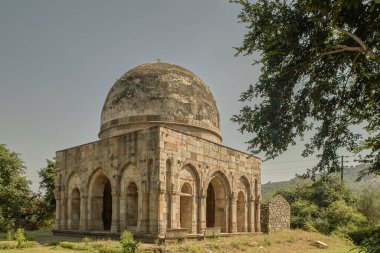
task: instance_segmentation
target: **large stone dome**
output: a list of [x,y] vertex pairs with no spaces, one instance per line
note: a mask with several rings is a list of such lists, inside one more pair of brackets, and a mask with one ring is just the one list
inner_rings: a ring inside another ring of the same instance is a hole
[[138,130],[156,125],[161,125],[212,141],[217,142],[221,142],[220,131],[220,123],[219,114],[214,97],[207,86],[194,74],[190,71],[177,65],[158,62],[156,63],[149,63],[140,65],[126,72],[113,86],[109,92],[103,107],[101,118],[101,126],[99,137],[102,139]]

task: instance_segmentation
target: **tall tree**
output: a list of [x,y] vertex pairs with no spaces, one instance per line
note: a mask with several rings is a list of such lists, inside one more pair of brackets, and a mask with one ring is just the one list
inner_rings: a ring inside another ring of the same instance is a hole
[[19,154],[9,150],[6,145],[0,143],[0,231],[13,230],[17,228],[23,228],[29,230],[35,230],[42,226],[48,225],[49,219],[52,213],[47,211],[46,205],[44,200],[40,195],[33,192],[30,188],[30,183],[24,176],[25,170],[25,166]]
[[245,0],[235,1],[242,6],[242,11],[238,18],[248,29],[241,46],[236,48],[238,54],[254,57],[253,63],[262,65],[259,80],[241,95],[241,101],[246,103],[237,115],[233,116],[232,120],[240,125],[240,132],[253,133],[253,137],[248,142],[251,153],[264,152],[267,159],[272,159],[287,150],[290,145],[296,145],[296,137],[303,139],[305,133],[310,132],[314,135],[308,141],[302,154],[305,157],[316,153],[320,159],[317,165],[309,170],[307,174],[312,176],[318,171],[339,171],[339,151],[343,149],[354,152],[363,152],[359,162],[372,164],[362,175],[369,173],[380,174],[380,7],[379,1],[367,0],[337,0],[327,1],[305,0],[259,0],[253,4]]
[[55,211],[55,207],[56,203],[54,195],[55,183],[55,170],[56,172],[55,165],[55,161],[54,161],[47,159],[47,167],[43,168],[38,172],[41,179],[40,184],[40,189],[43,189],[45,192],[44,199],[46,203],[48,210],[48,211],[53,212]]

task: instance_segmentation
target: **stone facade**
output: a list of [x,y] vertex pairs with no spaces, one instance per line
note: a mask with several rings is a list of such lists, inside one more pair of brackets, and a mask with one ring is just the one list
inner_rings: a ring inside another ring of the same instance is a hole
[[[221,144],[219,124],[219,116],[214,99],[206,86],[191,72],[175,65],[159,63],[142,65],[133,69],[121,77],[110,91],[102,112],[100,140],[56,152],[57,167],[56,188],[55,194],[57,206],[55,228],[56,233],[70,232],[86,234],[104,231],[111,233],[118,233],[126,229],[132,231],[138,238],[154,238],[165,237],[166,230],[187,229],[187,234],[202,234],[206,228],[220,228],[221,233],[250,232],[260,232],[260,196],[261,190],[260,159],[243,152],[226,147]],[[194,89],[198,89],[203,95],[198,95]],[[180,85],[188,85],[180,90]],[[196,83],[192,89],[190,85]]]
[[267,203],[261,205],[261,226],[262,232],[270,233],[272,232],[290,229],[290,206],[288,202],[280,195],[276,195]]

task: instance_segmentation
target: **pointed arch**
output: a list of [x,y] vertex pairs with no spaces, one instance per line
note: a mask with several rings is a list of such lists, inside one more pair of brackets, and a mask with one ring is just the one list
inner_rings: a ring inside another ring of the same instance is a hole
[[127,228],[131,226],[137,226],[138,218],[138,190],[137,186],[134,182],[130,182],[127,188],[126,199],[126,224]]
[[134,163],[128,163],[122,170],[120,176],[120,222],[120,229],[123,230],[127,229],[134,230],[130,227],[136,227],[138,222],[139,202],[139,196],[138,192],[140,188],[141,180],[141,172]]
[[81,183],[80,185],[80,180],[79,176],[75,171],[68,176],[66,183],[66,192],[68,197],[67,206],[67,228],[70,230],[77,230],[79,229],[80,217],[81,202],[80,189]]
[[110,179],[102,169],[98,169],[93,173],[89,179],[89,211],[90,209],[89,216],[90,229],[93,230],[102,231],[102,230],[106,231],[110,230],[112,221],[112,187]]
[[190,184],[191,183],[186,182],[182,185],[181,189],[180,198],[180,222],[181,228],[186,228],[188,229],[188,233],[192,233],[193,227],[193,190]]
[[237,189],[237,202],[236,209],[237,207],[236,213],[237,231],[240,232],[246,232],[248,229],[248,224],[250,221],[249,217],[250,207],[248,203],[248,199],[250,196],[250,185],[248,180],[245,176],[241,176],[238,181],[236,189]]
[[179,174],[178,185],[178,190],[180,191],[179,202],[179,209],[177,209],[177,217],[180,217],[179,223],[179,227],[188,229],[188,233],[196,233],[199,227],[197,223],[199,215],[198,190],[200,187],[200,178],[198,172],[195,167],[191,164],[187,164],[183,166]]
[[80,215],[81,205],[80,207],[81,201],[80,192],[78,188],[74,188],[71,192],[70,198],[71,206],[70,204],[71,211],[70,209],[71,226],[71,230],[79,230],[80,219]]
[[207,187],[206,208],[206,227],[221,227],[221,232],[228,232],[229,226],[229,221],[230,217],[229,215],[230,205],[230,201],[229,197],[231,194],[231,188],[228,180],[226,176],[220,171],[215,171],[212,175],[209,182]]

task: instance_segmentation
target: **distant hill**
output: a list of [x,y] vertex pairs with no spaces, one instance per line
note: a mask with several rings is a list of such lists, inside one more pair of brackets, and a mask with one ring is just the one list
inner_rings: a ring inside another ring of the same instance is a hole
[[[354,182],[357,178],[360,171],[366,167],[366,165],[358,165],[354,167],[345,167],[343,176],[344,180],[344,184],[349,188],[355,193],[359,193],[363,189],[367,188],[376,189],[380,189],[380,176],[373,175],[364,177],[360,182]],[[294,178],[288,181],[274,182],[269,182],[265,184],[262,184],[262,194],[263,200],[267,200],[277,191],[281,189],[287,189],[295,187],[300,179]],[[338,173],[333,173],[337,176],[341,175]]]

